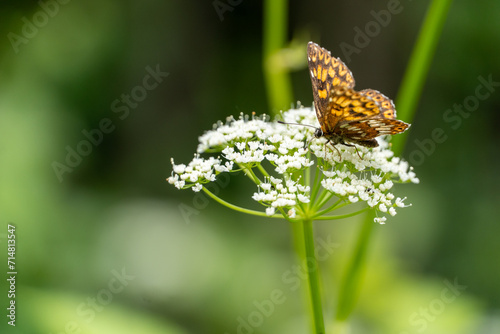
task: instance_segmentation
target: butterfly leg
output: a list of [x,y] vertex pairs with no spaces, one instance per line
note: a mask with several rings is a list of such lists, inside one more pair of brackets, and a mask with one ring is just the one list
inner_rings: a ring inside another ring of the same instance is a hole
[[[342,160],[342,157],[340,152],[337,147],[333,144],[330,145],[334,148],[335,148],[335,149],[339,155],[339,162],[343,161]],[[326,147],[328,147],[333,154],[333,149],[332,151],[331,147],[327,146],[328,143],[332,143],[331,142],[329,139],[325,144],[325,160],[326,158]]]
[[360,159],[361,161],[362,159],[361,155],[360,155],[358,150],[356,146],[357,145],[352,144],[344,143],[346,142],[342,142],[340,143],[346,146],[353,147],[354,147],[358,156]]
[[310,139],[305,143],[304,144],[304,149],[308,148],[306,149],[309,150],[310,146],[310,144],[315,137],[313,137]]

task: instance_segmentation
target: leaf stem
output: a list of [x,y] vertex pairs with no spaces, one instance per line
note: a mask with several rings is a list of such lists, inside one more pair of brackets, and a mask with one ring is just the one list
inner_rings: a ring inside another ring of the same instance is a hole
[[[396,104],[399,118],[409,122],[413,120],[420,96],[440,37],[452,0],[433,0],[430,4],[413,50],[400,88],[396,100]],[[408,132],[394,137],[392,141],[393,149],[396,155],[400,155],[402,151]]]

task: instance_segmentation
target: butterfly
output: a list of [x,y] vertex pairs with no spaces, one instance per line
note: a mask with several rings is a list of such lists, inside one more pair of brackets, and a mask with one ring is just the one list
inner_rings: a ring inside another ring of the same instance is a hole
[[366,89],[359,91],[354,90],[355,82],[353,75],[346,65],[338,58],[331,56],[330,52],[313,42],[309,42],[307,50],[308,64],[312,83],[315,112],[320,125],[313,134],[315,138],[325,137],[332,145],[341,144],[353,147],[352,143],[367,147],[375,147],[379,145],[375,138],[382,135],[392,135],[405,132],[411,125],[396,119],[396,112],[394,104],[388,97],[373,89]]

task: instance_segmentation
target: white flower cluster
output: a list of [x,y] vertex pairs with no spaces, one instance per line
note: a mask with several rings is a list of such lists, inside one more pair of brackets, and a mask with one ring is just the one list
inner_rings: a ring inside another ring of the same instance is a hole
[[[311,108],[297,108],[282,113],[282,121],[289,123],[298,123],[310,126],[287,125],[269,121],[269,117],[252,118],[242,115],[239,119],[229,118],[225,124],[220,122],[199,138],[198,153],[188,165],[175,165],[173,161],[173,174],[167,180],[179,189],[192,187],[193,191],[200,191],[205,183],[215,180],[217,173],[241,170],[251,171],[255,168],[262,172],[263,182],[257,176],[253,178],[259,189],[252,198],[266,206],[266,214],[273,215],[276,209],[286,210],[288,217],[294,217],[299,204],[310,202],[309,194],[310,189],[296,176],[314,164],[318,164],[322,179],[321,186],[347,203],[364,202],[381,213],[396,214],[396,207],[404,207],[403,199],[397,198],[389,191],[395,182],[406,182],[419,183],[418,179],[408,163],[393,156],[388,143],[378,138],[379,146],[371,149],[364,147],[326,144],[326,138],[313,139],[308,148],[303,147],[305,143],[314,137],[314,127],[319,126],[315,113]],[[220,157],[203,159],[198,155],[202,153],[219,153]],[[274,177],[267,173],[263,164],[274,166]],[[384,223],[386,218],[375,218],[375,222]]]
[[[259,191],[255,193],[252,198],[257,201],[269,207],[265,210],[268,215],[273,215],[276,208],[293,207],[299,202],[304,203],[309,203],[309,196],[310,187],[301,185],[301,184],[290,179],[285,180],[270,176],[267,182],[259,183]],[[296,213],[293,210],[293,214],[288,215],[292,216]]]
[[[223,165],[220,159],[216,159],[212,157],[205,159],[201,158],[197,153],[195,157],[187,166],[183,164],[175,165],[173,157],[171,161],[173,168],[173,175],[166,180],[177,188],[180,189],[192,187],[194,192],[199,192],[202,188],[202,183],[207,183],[213,181],[215,181],[217,173],[232,171],[234,163],[231,161],[226,161]],[[185,184],[187,180],[188,185]]]
[[[322,171],[325,176],[321,183],[324,188],[335,194],[340,198],[343,198],[354,204],[360,200],[366,202],[371,208],[376,207],[377,210],[383,213],[388,213],[392,216],[396,216],[396,207],[403,207],[407,206],[402,202],[406,199],[397,197],[393,203],[395,195],[387,191],[392,188],[393,184],[392,180],[385,179],[379,175],[373,174],[369,177],[361,178],[349,171]],[[385,217],[377,218],[374,220],[382,224],[385,222]]]

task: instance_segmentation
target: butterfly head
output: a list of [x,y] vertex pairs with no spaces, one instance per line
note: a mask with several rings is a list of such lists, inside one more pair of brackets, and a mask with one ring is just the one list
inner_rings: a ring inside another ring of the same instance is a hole
[[318,129],[317,127],[314,133],[314,137],[316,138],[319,138],[323,136],[324,134],[324,133],[321,128],[318,127]]

